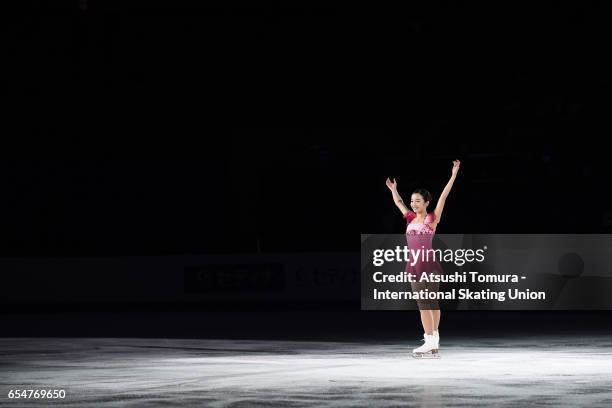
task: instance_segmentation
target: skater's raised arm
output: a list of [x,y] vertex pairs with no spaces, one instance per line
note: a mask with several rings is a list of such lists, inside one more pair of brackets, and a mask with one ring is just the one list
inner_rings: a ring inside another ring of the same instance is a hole
[[450,179],[442,192],[435,208],[434,212],[436,216],[436,225],[440,221],[441,215],[443,211],[446,200],[452,188],[453,184],[455,180],[460,166],[460,161],[458,160],[453,161],[453,166],[451,175]]
[[403,215],[409,212],[408,208],[407,208],[397,190],[397,183],[394,178],[392,182],[389,178],[387,178],[386,183],[387,187],[389,188],[392,193],[392,195],[395,205],[399,208]]

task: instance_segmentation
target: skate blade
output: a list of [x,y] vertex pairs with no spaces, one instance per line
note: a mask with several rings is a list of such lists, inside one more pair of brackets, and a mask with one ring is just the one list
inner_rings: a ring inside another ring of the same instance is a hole
[[440,355],[438,351],[430,351],[432,352],[420,353],[413,353],[412,356],[417,359],[439,359]]

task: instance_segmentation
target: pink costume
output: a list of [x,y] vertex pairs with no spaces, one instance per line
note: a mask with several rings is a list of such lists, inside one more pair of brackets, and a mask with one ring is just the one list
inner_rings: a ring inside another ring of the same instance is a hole
[[[411,222],[416,218],[416,213],[410,210],[404,215],[408,223],[406,231],[406,235],[408,247],[411,251],[421,250],[420,254],[429,249],[432,249],[432,243],[435,232],[431,225],[435,220],[435,213],[428,213],[423,223],[415,223]],[[412,266],[412,262],[408,262],[406,268],[406,272],[412,273],[419,280],[423,272],[441,274],[443,271],[441,265],[434,258],[433,254],[429,254],[429,259],[423,259],[424,254],[418,256],[416,263]]]

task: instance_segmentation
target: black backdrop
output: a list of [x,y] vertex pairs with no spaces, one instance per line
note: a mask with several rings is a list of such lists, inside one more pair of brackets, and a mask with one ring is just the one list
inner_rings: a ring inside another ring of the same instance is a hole
[[400,233],[404,224],[383,183],[387,176],[396,177],[405,195],[414,187],[426,187],[437,196],[446,182],[453,158],[464,163],[439,231],[446,233],[609,233],[612,228],[608,158],[610,69],[606,53],[610,11],[606,5],[581,2],[547,2],[522,7],[452,2],[397,6],[354,2],[306,2],[286,5],[275,2],[242,2],[36,1],[7,3],[4,24],[7,108],[0,174],[1,192],[0,250],[3,256],[93,256],[268,252],[358,251],[358,233]]

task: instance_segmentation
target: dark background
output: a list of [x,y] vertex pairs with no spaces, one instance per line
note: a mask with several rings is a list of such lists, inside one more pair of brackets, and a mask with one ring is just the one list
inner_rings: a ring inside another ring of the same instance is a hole
[[[415,187],[425,187],[437,196],[449,178],[452,159],[459,158],[463,164],[438,231],[445,233],[611,233],[612,227],[607,140],[610,134],[609,6],[595,2],[546,2],[526,7],[454,2],[399,6],[356,2],[247,2],[129,1],[48,1],[7,3],[3,19],[3,81],[7,103],[0,164],[0,252],[3,257],[107,256],[359,251],[359,233],[399,233],[405,225],[384,184],[385,177],[396,177],[405,196]],[[264,336],[365,336],[364,331],[402,336],[419,331],[416,315],[360,311],[358,298],[353,302],[272,305],[260,304],[66,304],[4,305],[5,335]],[[499,331],[610,330],[610,312],[594,312],[521,313],[449,312],[447,331]]]

